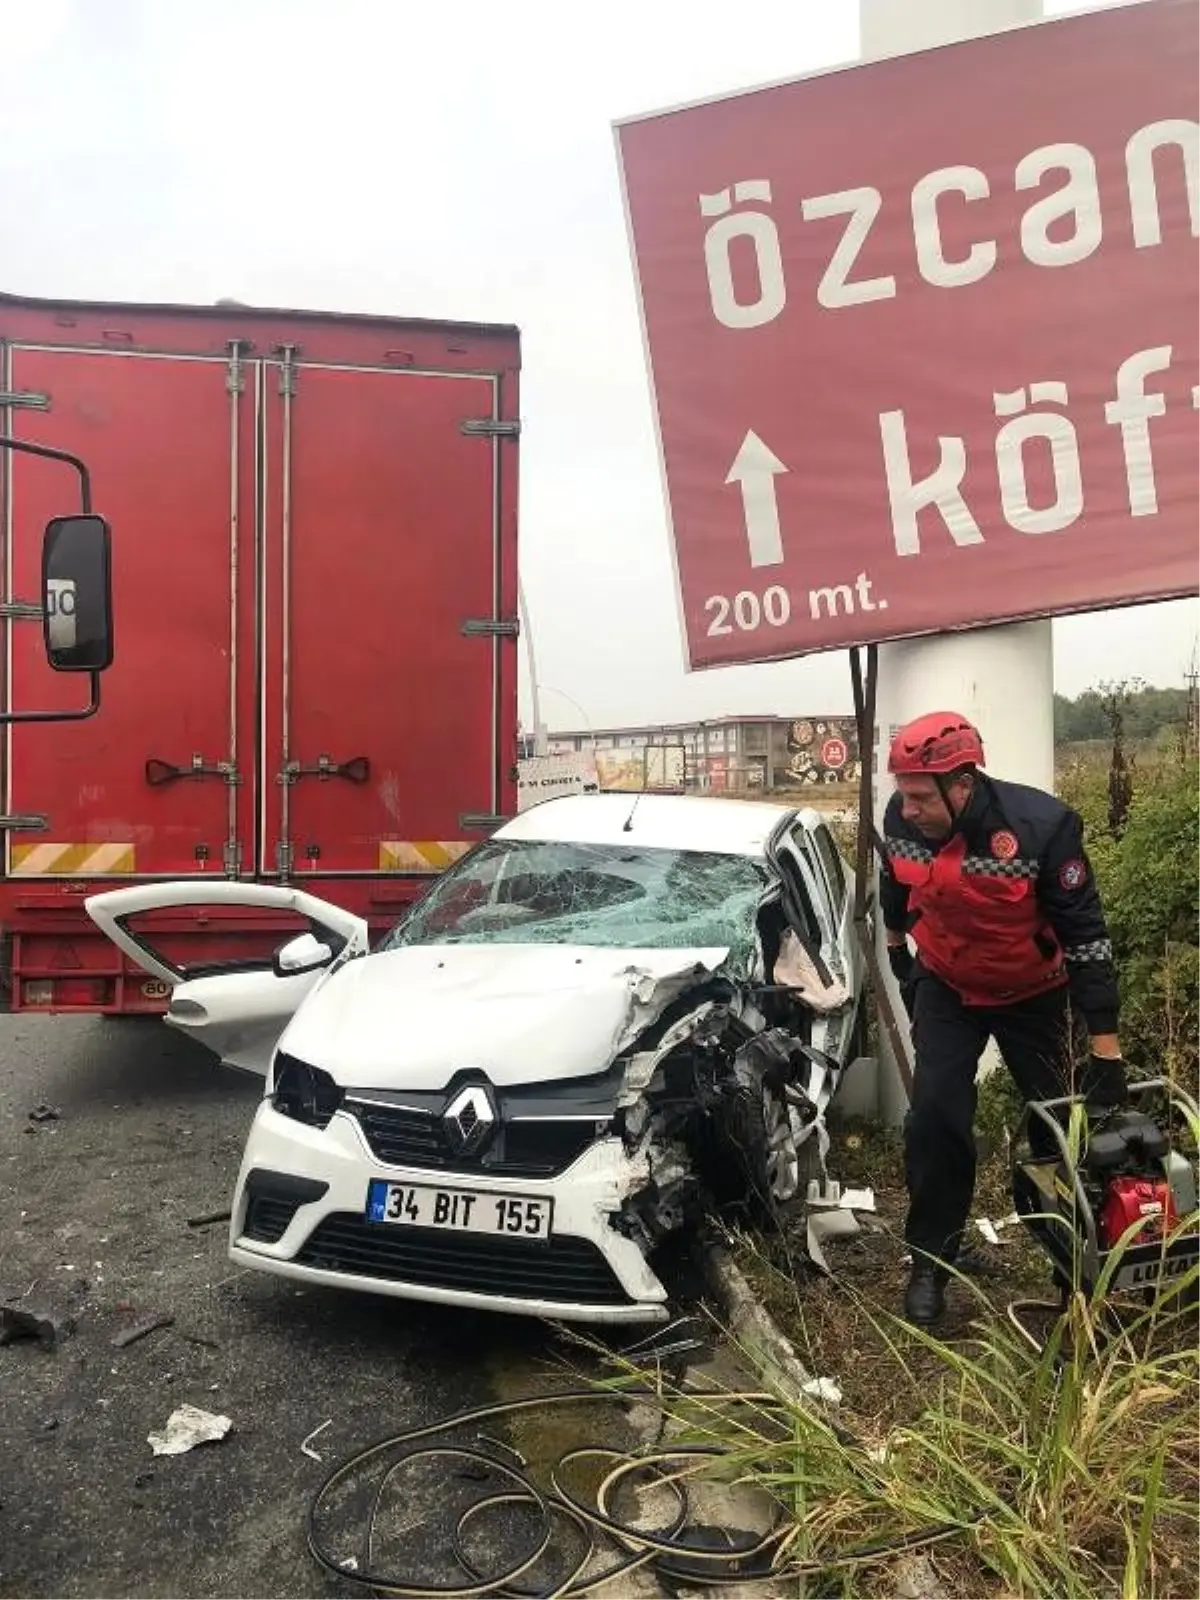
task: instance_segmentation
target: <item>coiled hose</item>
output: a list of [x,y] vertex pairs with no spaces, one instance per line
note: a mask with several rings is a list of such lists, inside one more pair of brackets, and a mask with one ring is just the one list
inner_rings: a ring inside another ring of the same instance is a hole
[[[791,1553],[796,1528],[783,1520],[760,1535],[693,1527],[688,1537],[689,1500],[684,1479],[704,1464],[729,1453],[720,1445],[657,1444],[632,1454],[597,1445],[581,1445],[561,1455],[550,1470],[550,1488],[538,1484],[518,1456],[512,1464],[477,1446],[428,1443],[455,1429],[525,1412],[661,1399],[661,1391],[649,1385],[611,1390],[582,1388],[480,1406],[381,1439],[348,1458],[327,1475],[310,1506],[307,1522],[308,1550],[327,1573],[381,1593],[419,1600],[470,1600],[483,1596],[512,1596],[524,1600],[573,1600],[647,1565],[692,1584],[720,1586],[738,1579],[794,1576],[856,1566],[888,1555],[925,1547],[960,1533],[973,1521],[938,1524],[904,1535],[806,1560]],[[402,1572],[375,1570],[376,1525],[387,1486],[399,1471],[421,1460],[465,1463],[508,1480],[507,1490],[480,1498],[461,1513],[451,1539],[451,1553],[467,1581],[421,1582]],[[330,1548],[319,1530],[331,1494],[380,1458],[394,1452],[400,1453],[386,1468],[372,1494],[361,1541],[362,1558],[353,1568]],[[520,1507],[538,1513],[538,1532],[507,1568],[487,1574],[466,1551],[466,1531],[483,1514]],[[676,1509],[665,1527],[649,1530],[621,1520],[612,1507],[619,1488],[644,1475],[672,1492]],[[579,1533],[583,1552],[570,1568],[540,1588],[518,1585],[554,1549],[556,1529],[565,1523]],[[680,1398],[699,1401],[749,1404],[783,1413],[786,1402],[767,1392],[687,1388]],[[613,1461],[590,1504],[565,1483],[572,1465],[588,1458]],[[605,1541],[616,1549],[617,1558],[599,1572],[584,1576]]]

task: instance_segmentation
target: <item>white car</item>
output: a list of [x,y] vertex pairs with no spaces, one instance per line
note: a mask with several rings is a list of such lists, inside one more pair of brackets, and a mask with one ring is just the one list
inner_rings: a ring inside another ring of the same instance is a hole
[[[233,1065],[266,1074],[266,1093],[253,1120],[234,1196],[229,1250],[236,1263],[294,1280],[469,1307],[599,1323],[653,1321],[667,1317],[667,1290],[654,1268],[655,1247],[720,1203],[745,1199],[767,1211],[797,1194],[839,1077],[855,1052],[863,981],[845,865],[817,812],[720,798],[605,793],[554,799],[521,813],[437,879],[372,952],[364,921],[297,888],[215,882],[147,884],[94,896],[87,909],[114,942],[172,990],[167,1021]],[[312,928],[277,951],[272,967],[186,977],[129,928],[136,915],[198,904],[295,910]]]

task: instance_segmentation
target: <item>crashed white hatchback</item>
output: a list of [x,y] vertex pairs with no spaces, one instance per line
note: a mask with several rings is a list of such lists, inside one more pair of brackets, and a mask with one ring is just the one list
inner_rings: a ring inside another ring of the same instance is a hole
[[[610,1324],[665,1318],[667,1292],[655,1268],[656,1246],[720,1204],[744,1202],[766,1211],[796,1195],[840,1074],[856,1052],[862,981],[846,867],[817,812],[707,797],[597,794],[555,799],[521,813],[439,878],[372,952],[362,920],[299,889],[239,884],[151,884],[100,895],[87,902],[92,917],[124,951],[173,987],[167,1020],[234,1064],[267,1072],[266,1094],[253,1121],[234,1196],[229,1248],[235,1262],[296,1280],[478,1308]],[[182,980],[129,931],[131,916],[200,901],[298,910],[313,930],[280,949],[273,968]]]

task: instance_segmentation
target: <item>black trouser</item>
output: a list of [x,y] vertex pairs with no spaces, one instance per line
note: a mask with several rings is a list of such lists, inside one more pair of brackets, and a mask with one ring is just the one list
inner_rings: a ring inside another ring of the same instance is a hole
[[1071,1027],[1067,986],[1013,1004],[987,1008],[966,1006],[951,988],[919,967],[911,991],[915,1067],[911,1107],[905,1121],[906,1176],[910,1202],[904,1235],[911,1249],[951,1261],[958,1252],[974,1195],[976,1156],[973,1128],[977,1098],[975,1074],[988,1037],[994,1037],[1007,1068],[1026,1101],[1053,1098],[1068,1093]]

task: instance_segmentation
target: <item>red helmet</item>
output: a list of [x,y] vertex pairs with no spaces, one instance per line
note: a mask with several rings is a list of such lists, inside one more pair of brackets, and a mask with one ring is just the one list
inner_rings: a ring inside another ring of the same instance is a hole
[[915,719],[901,728],[892,739],[887,769],[894,775],[948,774],[966,766],[985,766],[984,749],[980,732],[958,712],[932,712]]

